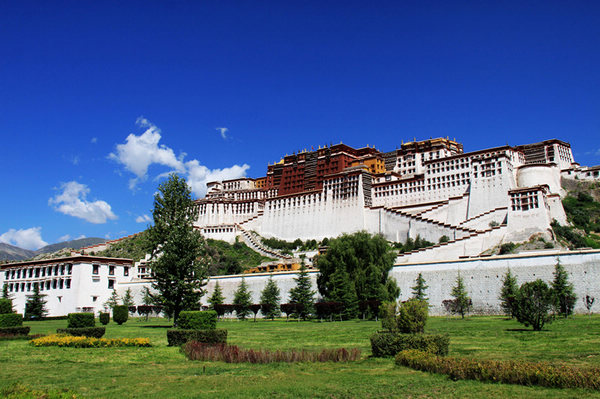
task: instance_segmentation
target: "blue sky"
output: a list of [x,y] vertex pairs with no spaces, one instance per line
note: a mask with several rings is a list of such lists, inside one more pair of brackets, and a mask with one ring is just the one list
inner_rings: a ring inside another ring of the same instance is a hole
[[266,174],[266,166],[287,153],[340,141],[358,147],[373,145],[385,152],[408,140],[442,136],[458,139],[470,151],[503,144],[522,144],[556,137],[571,143],[576,160],[585,165],[600,164],[600,3],[595,1],[401,2],[274,2],[258,1],[22,2],[0,3],[0,174],[3,189],[0,198],[0,241],[32,249],[68,238],[95,237],[116,238],[145,229],[151,214],[153,193],[164,174],[176,169],[189,180],[197,197],[202,195],[206,180],[244,176],[257,177]]

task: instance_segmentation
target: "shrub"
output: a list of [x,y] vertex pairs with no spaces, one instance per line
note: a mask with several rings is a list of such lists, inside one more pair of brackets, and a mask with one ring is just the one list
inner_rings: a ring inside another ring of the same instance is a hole
[[449,339],[448,335],[442,334],[402,334],[394,332],[378,332],[370,336],[372,355],[375,357],[390,357],[395,356],[398,352],[409,349],[415,349],[424,351],[442,356],[448,355],[449,345]]
[[538,363],[521,361],[507,361],[481,360],[466,358],[460,358],[440,357],[433,354],[415,350],[406,350],[397,354],[395,361],[397,365],[409,367],[417,370],[426,371],[447,375],[454,380],[464,379],[525,385],[535,385],[560,388],[577,388],[600,389],[600,368],[581,368],[561,364],[555,365],[542,362]]
[[110,314],[108,313],[100,313],[99,318],[99,320],[102,325],[106,325],[109,324],[110,320]]
[[10,337],[21,336],[26,336],[28,335],[30,331],[30,327],[26,326],[14,326],[12,327],[4,327],[0,328],[0,338]]
[[82,327],[80,328],[75,328],[57,329],[57,334],[64,334],[74,336],[81,336],[97,338],[101,338],[105,333],[105,327]]
[[15,327],[22,326],[23,321],[23,317],[21,314],[13,313],[7,313],[5,314],[0,314],[0,327]]
[[389,331],[395,331],[397,327],[396,320],[396,302],[384,302],[379,309],[379,316],[381,320],[382,326],[383,329]]
[[54,346],[64,347],[87,348],[112,347],[150,347],[151,345],[148,338],[128,338],[110,339],[90,337],[54,334],[48,336],[37,338],[31,341],[30,344],[37,347]]
[[508,254],[513,253],[513,252],[516,248],[516,244],[512,242],[507,242],[509,243],[505,243],[500,246],[499,255]]
[[213,310],[207,311],[182,311],[179,316],[177,323],[178,328],[186,330],[210,330],[216,328],[217,318],[217,312]]
[[553,292],[543,280],[539,279],[532,282],[524,283],[518,291],[515,300],[515,315],[518,321],[526,326],[532,326],[534,331],[539,331],[543,328],[544,324],[552,321],[553,317],[548,314],[553,304]]
[[113,321],[117,323],[118,325],[122,325],[124,323],[128,320],[129,311],[128,306],[122,305],[117,305],[113,307]]
[[69,313],[67,318],[68,322],[68,328],[74,328],[95,327],[95,319],[93,313]]
[[415,299],[411,299],[404,302],[400,305],[399,313],[396,317],[396,323],[398,331],[401,333],[413,334],[418,333],[423,333],[424,331],[428,315],[428,305],[426,301]]
[[193,330],[175,329],[168,329],[167,334],[168,346],[179,346],[191,340],[198,341],[198,342],[214,344],[226,343],[227,337],[227,330],[225,329]]
[[0,298],[0,314],[4,314],[13,313],[12,303],[11,299],[7,298]]
[[245,362],[262,364],[276,362],[343,362],[360,360],[360,350],[356,348],[348,350],[344,348],[336,349],[324,349],[320,352],[298,351],[286,351],[248,350],[243,349],[236,346],[223,344],[212,345],[195,341],[188,341],[181,349],[188,359],[192,360],[209,361],[221,361],[229,363],[238,363]]

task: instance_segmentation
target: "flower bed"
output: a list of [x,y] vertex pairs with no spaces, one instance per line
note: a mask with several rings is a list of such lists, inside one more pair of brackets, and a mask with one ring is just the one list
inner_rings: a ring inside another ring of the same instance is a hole
[[152,347],[148,338],[121,338],[115,339],[97,338],[89,337],[54,334],[51,335],[31,340],[30,344],[37,347],[54,346],[64,347],[87,348],[116,347]]

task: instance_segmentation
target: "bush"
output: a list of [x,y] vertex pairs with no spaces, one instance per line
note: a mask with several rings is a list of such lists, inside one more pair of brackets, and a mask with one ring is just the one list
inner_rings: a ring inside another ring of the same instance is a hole
[[6,298],[0,298],[0,314],[6,314],[13,313],[12,302],[10,299]]
[[396,317],[397,330],[401,333],[412,334],[419,333],[423,333],[424,331],[428,316],[428,306],[427,302],[416,299],[411,299],[404,302],[400,305],[399,313]]
[[515,302],[515,315],[518,321],[526,326],[532,326],[534,331],[539,331],[543,328],[544,324],[552,321],[553,317],[548,313],[553,305],[553,292],[543,280],[539,279],[536,281],[525,283],[520,287],[516,295]]
[[402,334],[394,332],[378,332],[370,336],[372,355],[375,357],[391,357],[404,350],[413,349],[420,350],[437,355],[444,356],[448,354],[449,348],[449,336],[444,334]]
[[0,314],[0,327],[15,327],[22,326],[23,321],[23,317],[21,314],[13,313],[7,313],[5,314]]
[[179,346],[191,340],[206,343],[215,344],[226,343],[227,337],[227,329],[209,329],[205,330],[187,329],[168,329],[167,334],[168,346]]
[[95,327],[95,319],[93,313],[69,313],[67,318],[68,322],[68,328],[76,328]]
[[57,334],[64,334],[74,336],[81,336],[97,338],[101,338],[105,333],[105,327],[82,327],[80,328],[75,328],[57,329]]
[[100,313],[99,318],[99,320],[102,325],[106,325],[109,324],[110,320],[110,314],[108,313]]
[[31,341],[30,344],[37,347],[53,346],[64,347],[88,348],[111,347],[150,347],[151,345],[148,338],[129,338],[109,339],[92,337],[78,336],[60,335],[56,334],[38,338]]
[[9,337],[22,336],[26,336],[28,335],[30,331],[30,327],[26,326],[14,326],[12,327],[4,327],[0,328],[0,338]]
[[207,311],[183,311],[181,312],[177,321],[177,325],[179,329],[188,330],[209,330],[216,329],[217,317],[217,312],[213,310]]
[[113,321],[117,323],[118,325],[122,325],[124,323],[128,320],[129,310],[128,306],[122,305],[117,305],[113,307]]
[[541,362],[537,363],[521,361],[502,361],[441,357],[428,353],[416,350],[407,350],[398,353],[395,359],[396,365],[404,366],[419,370],[448,375],[452,380],[473,379],[471,380],[527,385],[535,385],[560,388],[577,388],[600,389],[600,368],[579,368],[575,366],[555,365]]
[[383,329],[389,331],[393,331],[397,328],[396,319],[396,302],[384,302],[379,309],[379,316],[381,320],[382,326]]
[[298,351],[293,350],[287,351],[248,350],[243,349],[236,346],[223,344],[212,345],[195,341],[188,341],[181,349],[188,359],[192,360],[209,361],[221,361],[229,363],[237,363],[246,362],[255,364],[258,363],[263,364],[275,362],[328,362],[326,361],[338,362],[355,361],[360,359],[360,350],[356,348],[348,350],[344,348],[336,349],[324,349],[320,352]]
[[513,252],[516,248],[516,244],[512,242],[507,242],[509,243],[505,243],[500,246],[499,255],[508,254],[513,253]]

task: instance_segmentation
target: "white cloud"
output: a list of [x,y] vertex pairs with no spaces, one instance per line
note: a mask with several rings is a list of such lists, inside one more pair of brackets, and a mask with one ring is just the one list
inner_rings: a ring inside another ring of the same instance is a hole
[[596,156],[600,156],[600,149],[598,149],[595,154]]
[[93,144],[96,144],[98,140],[97,137],[93,137],[91,140],[92,145]]
[[[245,176],[247,171],[250,167],[246,164],[233,166],[221,169],[210,169],[202,164],[197,160],[183,161],[187,154],[182,153],[177,157],[172,149],[164,145],[158,144],[161,138],[160,129],[141,116],[136,122],[140,126],[146,129],[141,135],[130,134],[126,139],[126,143],[117,145],[115,152],[109,154],[109,158],[118,162],[135,175],[129,182],[129,188],[134,189],[139,181],[146,180],[149,167],[153,164],[169,167],[170,171],[160,173],[157,178],[164,177],[174,171],[180,173],[185,176],[193,193],[198,196],[203,196],[206,192],[206,183],[215,180],[235,179]],[[227,127],[216,128],[223,138],[227,138]]]
[[61,184],[62,193],[58,194],[54,197],[49,199],[49,205],[54,205],[54,209],[64,214],[83,219],[91,223],[100,224],[105,223],[109,220],[117,219],[117,216],[112,212],[111,207],[106,201],[97,200],[92,202],[87,200],[86,198],[90,191],[88,187],[75,181]]
[[41,227],[32,227],[32,228],[16,230],[15,229],[11,229],[0,236],[0,242],[12,245],[31,250],[35,250],[47,245],[47,244],[41,237]]
[[69,240],[71,239],[71,235],[69,234],[65,234],[67,235],[64,235],[60,237],[59,236],[58,242],[70,241]]
[[148,215],[144,214],[144,215],[139,216],[134,220],[138,223],[146,223],[152,221],[152,217],[151,219]]
[[83,234],[79,235],[79,236],[75,238],[76,240],[85,238],[88,237],[84,234]]
[[227,139],[228,138],[227,134],[229,130],[228,128],[224,127],[217,127],[216,130],[220,132],[220,134],[223,139]]

